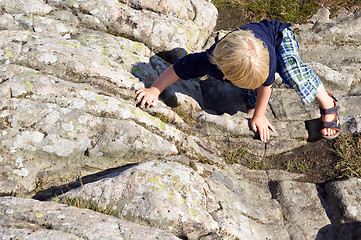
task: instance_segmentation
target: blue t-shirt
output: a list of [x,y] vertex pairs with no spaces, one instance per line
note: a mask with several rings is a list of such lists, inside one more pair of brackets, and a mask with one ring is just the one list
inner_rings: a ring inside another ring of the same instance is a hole
[[[292,25],[289,23],[281,23],[277,20],[272,20],[272,21],[265,19],[260,22],[247,24],[234,30],[234,31],[241,30],[251,30],[255,37],[263,41],[267,46],[269,54],[269,76],[263,84],[265,86],[272,85],[275,79],[275,74],[277,70],[277,65],[276,50],[282,41],[282,31],[286,28]],[[177,76],[185,80],[200,77],[208,74],[218,79],[223,79],[224,75],[217,66],[211,63],[209,57],[212,53],[218,42],[212,45],[209,49],[204,52],[189,54],[174,63],[173,67]]]

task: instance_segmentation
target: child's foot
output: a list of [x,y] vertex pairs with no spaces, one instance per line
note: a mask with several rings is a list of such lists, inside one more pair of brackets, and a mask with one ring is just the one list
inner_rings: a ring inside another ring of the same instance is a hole
[[[325,136],[331,136],[336,134],[336,130],[335,130],[331,128],[324,128],[321,130],[321,134]],[[327,122],[332,122],[334,119],[336,117],[332,114],[326,114],[328,115],[321,114],[321,117],[322,121]]]
[[331,95],[329,95],[329,98],[327,102],[323,104],[323,108],[320,108],[321,112],[321,118],[322,128],[321,133],[323,137],[330,140],[335,138],[339,135],[340,131],[340,124],[338,112],[339,108],[337,105],[335,98]]

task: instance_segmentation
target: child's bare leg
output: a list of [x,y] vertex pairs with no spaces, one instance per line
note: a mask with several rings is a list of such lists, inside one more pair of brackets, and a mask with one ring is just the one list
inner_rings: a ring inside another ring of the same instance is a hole
[[[327,109],[334,107],[334,103],[333,100],[328,94],[326,90],[323,85],[322,85],[318,94],[316,97],[316,99],[320,106],[320,108]],[[324,129],[323,129],[321,133],[326,136],[331,136],[337,133],[336,132],[336,131],[332,129],[328,128]],[[332,121],[334,117],[335,116],[331,114],[325,115],[322,114],[321,117],[324,121]]]

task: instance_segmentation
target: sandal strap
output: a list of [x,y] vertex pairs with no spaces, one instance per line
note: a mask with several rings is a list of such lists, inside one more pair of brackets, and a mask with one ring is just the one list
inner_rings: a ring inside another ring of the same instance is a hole
[[[335,103],[338,102],[339,100],[335,97],[333,96],[335,95],[333,95],[327,91],[327,94],[332,98]],[[335,104],[335,105],[336,105],[337,104]]]
[[333,120],[335,121],[329,122],[322,122],[322,127],[323,127],[322,129],[326,128],[330,128],[336,130],[336,131],[340,131],[340,123],[338,119]]
[[[337,105],[338,100],[331,94],[327,92],[329,96],[333,99],[334,105],[334,107],[327,109],[320,109],[321,114],[326,115],[330,114],[334,114],[335,116],[335,118],[331,121],[324,121],[321,119],[322,128],[321,131],[327,128],[335,130],[337,132],[339,132],[334,135],[336,138],[340,132],[340,127],[341,129],[340,123],[338,110],[341,108]],[[330,139],[335,137],[330,136],[332,137]]]
[[340,107],[341,106],[337,106],[327,109],[320,109],[321,114],[325,115],[332,114],[337,114]]

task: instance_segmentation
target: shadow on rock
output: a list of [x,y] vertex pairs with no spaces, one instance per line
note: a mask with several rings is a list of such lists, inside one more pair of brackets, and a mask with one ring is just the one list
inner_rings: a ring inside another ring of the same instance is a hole
[[338,232],[337,236],[335,233],[332,237],[329,233],[334,232],[336,232],[336,227],[330,224],[320,229],[316,237],[316,240],[361,240],[361,223],[359,222],[353,222],[351,223],[346,223],[341,225],[338,231]]
[[320,134],[321,128],[321,123],[319,118],[317,118],[315,119],[307,120],[305,121],[306,129],[308,133],[308,137],[307,141],[310,142],[315,142],[321,139],[323,139],[322,136],[321,132]]
[[228,81],[220,80],[210,77],[203,81],[200,81],[200,85],[204,101],[204,105],[205,109],[214,111],[216,114],[221,115],[225,113],[232,115],[239,111],[246,112],[246,108],[245,97],[243,91],[238,87],[234,85]]
[[169,51],[165,51],[159,52],[156,54],[168,62],[173,64],[174,63],[181,58],[187,55],[187,51],[183,48],[175,48]]
[[[163,91],[160,97],[169,107],[176,107],[180,105],[193,105],[193,108],[199,108],[211,114],[221,115],[227,113],[231,115],[235,114],[239,111],[246,112],[245,96],[243,91],[228,81],[221,80],[211,77],[205,76],[199,79],[180,80],[170,86]],[[157,54],[149,58],[149,63],[143,62],[139,62],[133,65],[132,70],[132,74],[145,84],[145,87],[150,87],[153,83],[163,71],[178,59],[184,55],[184,49],[179,49],[177,48],[171,51],[161,53],[160,58]],[[189,107],[183,106],[187,109]]]
[[105,170],[97,173],[82,177],[75,181],[70,183],[59,186],[52,187],[48,189],[46,189],[36,192],[36,193],[32,198],[37,200],[44,201],[48,200],[54,197],[58,196],[78,187],[82,186],[82,185],[98,181],[102,179],[106,176],[107,177],[115,177],[119,175],[126,170],[139,164],[137,163],[135,164],[129,164],[122,166]]

